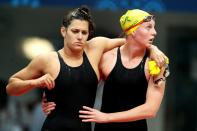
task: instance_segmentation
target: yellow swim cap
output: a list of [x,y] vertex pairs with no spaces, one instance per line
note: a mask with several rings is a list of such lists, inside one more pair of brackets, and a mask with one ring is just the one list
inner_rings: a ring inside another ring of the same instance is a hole
[[121,16],[120,21],[121,26],[123,30],[126,34],[127,35],[128,35],[134,32],[139,26],[142,21],[143,23],[144,18],[148,16],[150,16],[150,14],[142,10],[136,9],[132,9],[134,10],[128,10],[125,14]]

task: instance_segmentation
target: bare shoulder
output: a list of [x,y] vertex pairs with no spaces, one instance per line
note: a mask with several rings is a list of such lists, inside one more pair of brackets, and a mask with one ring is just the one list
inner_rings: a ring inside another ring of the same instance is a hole
[[[42,68],[40,67],[45,67],[49,64],[55,62],[57,60],[58,56],[56,52],[50,52],[48,53],[43,53],[35,57],[30,63],[28,67],[33,67],[37,66],[37,68],[39,67]],[[40,66],[41,65],[43,66]]]
[[34,58],[35,59],[41,60],[41,61],[45,62],[49,62],[51,60],[59,58],[58,57],[57,52],[53,51],[54,52],[43,53]]
[[109,58],[110,57],[111,58],[117,55],[117,49],[119,48],[115,48],[111,50],[104,53],[102,57],[105,58]]

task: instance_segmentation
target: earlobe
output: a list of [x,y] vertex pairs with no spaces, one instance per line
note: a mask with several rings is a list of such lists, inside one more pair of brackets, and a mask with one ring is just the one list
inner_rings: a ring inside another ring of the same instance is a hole
[[64,38],[65,36],[65,27],[61,27],[60,32],[61,30],[61,34]]

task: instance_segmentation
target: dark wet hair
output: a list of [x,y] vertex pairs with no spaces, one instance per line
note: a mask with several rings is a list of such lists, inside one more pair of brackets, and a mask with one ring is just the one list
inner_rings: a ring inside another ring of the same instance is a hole
[[92,21],[92,17],[91,15],[88,7],[86,6],[82,6],[79,8],[77,8],[69,12],[68,14],[64,15],[62,23],[63,26],[67,28],[70,24],[71,24],[72,20],[78,19],[79,20],[84,20],[88,22],[89,24],[89,35],[92,35],[94,31],[95,26],[93,20]]

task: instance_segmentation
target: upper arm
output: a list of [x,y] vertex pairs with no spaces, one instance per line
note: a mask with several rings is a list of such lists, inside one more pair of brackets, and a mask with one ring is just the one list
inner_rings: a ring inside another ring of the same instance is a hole
[[125,39],[123,38],[115,38],[113,39],[105,37],[96,37],[90,40],[91,46],[93,46],[95,48],[99,49],[103,52],[109,51],[110,50],[116,47],[123,45],[125,43]]
[[10,78],[18,78],[24,80],[26,80],[36,78],[42,75],[43,71],[43,70],[45,67],[46,63],[45,56],[39,56],[35,58],[26,66],[26,67],[19,71]]

